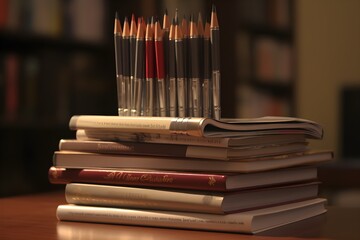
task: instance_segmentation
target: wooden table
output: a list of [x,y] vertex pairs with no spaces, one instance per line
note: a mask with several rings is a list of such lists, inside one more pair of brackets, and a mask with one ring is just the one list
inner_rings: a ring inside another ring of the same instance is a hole
[[247,240],[245,239],[260,240],[268,240],[281,239],[285,240],[296,239],[360,239],[360,208],[355,208],[351,209],[345,208],[329,207],[328,213],[317,217],[295,223],[263,233],[259,235],[249,235],[199,231],[144,227],[99,224],[68,222],[61,222],[56,219],[55,212],[58,205],[65,204],[64,191],[22,196],[12,197],[0,199],[0,240],[17,239],[35,239],[39,240],[44,239],[48,240],[55,239],[67,240],[70,239],[85,240],[98,239],[106,240],[109,239],[140,239],[173,240],[194,239],[198,240],[203,239],[211,240],[219,239],[223,240],[228,239]]

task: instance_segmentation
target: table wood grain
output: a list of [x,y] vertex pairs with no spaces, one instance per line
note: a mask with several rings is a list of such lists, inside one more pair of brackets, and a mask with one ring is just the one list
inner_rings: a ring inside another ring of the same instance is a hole
[[103,240],[112,239],[127,240],[131,239],[184,240],[182,239],[195,240],[203,239],[212,240],[218,239],[225,240],[227,239],[232,240],[270,240],[279,239],[283,240],[308,239],[360,239],[360,209],[354,209],[330,207],[328,213],[319,216],[265,232],[258,235],[250,235],[188,230],[180,230],[161,228],[143,227],[119,225],[86,223],[68,222],[57,221],[55,212],[58,205],[66,203],[63,191],[4,198],[0,199],[0,240],[26,239],[49,240],[55,239],[64,240],[74,239],[81,240],[101,239]]

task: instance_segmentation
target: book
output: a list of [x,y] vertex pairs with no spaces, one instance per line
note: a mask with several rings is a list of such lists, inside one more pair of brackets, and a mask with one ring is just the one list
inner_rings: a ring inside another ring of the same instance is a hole
[[96,140],[108,141],[127,142],[134,142],[155,143],[185,145],[202,146],[213,147],[239,147],[253,145],[261,145],[270,143],[277,144],[283,144],[295,142],[306,142],[306,136],[301,134],[268,135],[256,136],[230,137],[197,137],[185,135],[174,134],[170,134],[132,133],[122,133],[110,131],[96,130],[87,130],[81,129],[76,131],[76,139],[85,141]]
[[309,167],[297,167],[268,171],[242,174],[228,173],[207,173],[164,171],[138,170],[110,169],[70,169],[51,167],[48,172],[49,181],[53,184],[82,183],[87,183],[111,185],[142,187],[170,188],[175,189],[186,189],[214,191],[232,191],[236,190],[254,188],[281,185],[302,182],[313,181],[317,179],[317,166]]
[[320,236],[319,233],[323,227],[327,217],[325,213],[320,215],[312,217],[293,223],[263,231],[257,236],[247,235],[236,233],[213,231],[195,230],[191,230],[171,228],[166,228],[139,226],[106,224],[99,224],[69,221],[57,221],[57,234],[58,240],[68,240],[70,236],[81,236],[87,239],[96,239],[109,240],[114,238],[114,236],[127,236],[128,239],[150,239],[165,240],[169,239],[174,240],[197,240],[201,239],[214,240],[222,239],[231,240],[260,240],[272,240],[276,239],[287,240],[302,240],[294,236],[305,238],[303,240],[307,237]]
[[277,169],[303,165],[316,164],[330,161],[333,157],[332,151],[323,151],[299,153],[258,158],[235,161],[231,160],[227,161],[210,160],[204,159],[182,158],[147,156],[125,155],[100,154],[92,153],[65,151],[55,151],[53,157],[53,166],[67,168],[120,168],[141,169],[164,170],[188,171],[219,172],[253,172]]
[[85,129],[98,129],[117,132],[140,133],[179,134],[201,137],[225,137],[248,136],[253,136],[269,134],[304,134],[310,137],[318,139],[322,138],[323,134],[323,130],[320,125],[312,121],[304,119],[288,117],[270,117],[235,119],[223,119],[220,121],[208,118],[149,117],[135,117],[91,115],[76,115],[71,118],[69,124],[70,129],[74,130]]
[[318,183],[317,182],[307,183],[255,189],[224,193],[218,192],[170,190],[147,188],[89,184],[77,183],[66,184],[65,195],[68,204],[98,206],[128,208],[165,210],[185,212],[199,212],[217,214],[225,214],[267,207],[309,199],[316,198],[318,193]]
[[74,151],[109,154],[121,154],[136,155],[155,156],[176,157],[193,158],[214,159],[221,160],[240,159],[276,155],[308,151],[307,143],[305,142],[300,143],[276,144],[271,144],[269,143],[265,145],[250,146],[227,148],[184,145],[164,144],[145,143],[127,142],[94,141],[88,141],[68,139],[62,139],[59,143],[59,151]]
[[315,199],[266,208],[243,212],[224,215],[185,212],[163,211],[101,207],[70,205],[62,205],[58,206],[56,214],[57,218],[62,221],[71,221],[118,224],[134,225],[158,227],[187,229],[215,231],[245,233],[257,233],[309,218],[322,214],[326,212],[325,204],[327,203],[325,199],[319,198]]

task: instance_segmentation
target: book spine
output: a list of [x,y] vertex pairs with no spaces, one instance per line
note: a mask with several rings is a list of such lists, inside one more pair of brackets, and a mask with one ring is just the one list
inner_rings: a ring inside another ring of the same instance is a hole
[[98,206],[115,207],[134,208],[148,209],[167,210],[187,212],[197,212],[217,214],[224,214],[222,207],[223,196],[219,195],[176,191],[162,190],[146,188],[140,188],[100,185],[71,183],[66,185],[65,193],[66,201],[71,204],[84,205]]
[[76,136],[77,140],[93,140],[116,141],[141,142],[148,143],[162,143],[166,144],[189,145],[197,146],[220,147],[229,147],[229,138],[214,138],[196,137],[181,135],[171,135],[149,134],[124,134],[112,132],[108,132],[92,130],[86,130],[82,129],[76,131]]
[[136,171],[129,171],[98,169],[70,169],[51,167],[48,172],[49,181],[54,184],[66,184],[74,182],[83,183],[106,184],[111,185],[126,186],[149,187],[169,188],[176,189],[209,190],[210,191],[226,191],[226,175],[220,175],[204,174],[188,173],[164,172]]
[[241,216],[206,214],[177,212],[155,211],[130,210],[118,208],[91,207],[87,206],[65,205],[60,205],[57,209],[57,219],[64,221],[73,221],[86,222],[103,223],[120,224],[174,228],[205,230],[217,231],[236,232],[251,233],[252,217],[245,214]]

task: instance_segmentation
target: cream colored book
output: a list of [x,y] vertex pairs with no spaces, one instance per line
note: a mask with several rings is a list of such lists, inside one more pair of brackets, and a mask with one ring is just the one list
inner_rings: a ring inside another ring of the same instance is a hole
[[251,136],[271,134],[303,134],[316,139],[322,138],[323,130],[320,125],[312,121],[304,119],[287,117],[268,117],[241,119],[222,119],[220,121],[208,118],[148,117],[105,116],[97,115],[78,115],[71,118],[69,124],[70,129],[74,130],[85,129],[102,130],[118,132],[137,133],[177,134],[187,135],[199,137],[228,137]]
[[112,207],[131,208],[150,209],[193,212],[199,212],[217,214],[224,214],[277,205],[309,199],[317,197],[318,191],[318,182],[310,182],[312,183],[295,184],[283,186],[262,188],[221,193],[222,192],[193,191],[162,189],[128,187],[105,185],[74,183],[67,184],[65,191],[66,201],[71,204]]
[[318,198],[314,199],[272,207],[238,213],[223,215],[186,212],[163,211],[117,208],[70,205],[60,205],[57,209],[57,216],[58,220],[85,222],[118,224],[173,228],[231,232],[246,233],[257,233],[302,220],[322,214],[326,212],[325,204],[327,203],[325,199]]
[[330,151],[322,151],[298,153],[283,155],[246,159],[236,161],[234,160],[222,161],[211,159],[179,158],[169,157],[148,156],[126,155],[103,154],[68,151],[56,151],[53,156],[53,166],[57,167],[82,169],[85,168],[116,168],[162,170],[200,172],[198,171],[209,172],[256,172],[305,165],[312,165],[327,162],[333,159],[333,153]]

